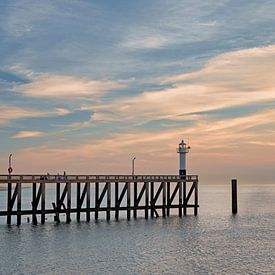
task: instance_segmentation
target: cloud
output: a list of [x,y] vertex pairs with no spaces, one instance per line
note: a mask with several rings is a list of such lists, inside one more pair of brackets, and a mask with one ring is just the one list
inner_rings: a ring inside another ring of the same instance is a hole
[[[275,79],[273,74],[275,65],[275,45],[266,47],[242,50],[220,55],[210,60],[200,71],[172,76],[161,79],[161,84],[169,84],[170,87],[162,90],[154,91],[146,91],[139,95],[122,99],[113,102],[109,104],[92,107],[96,112],[93,118],[96,120],[118,120],[149,121],[157,119],[183,120],[192,113],[205,112],[213,110],[262,102],[275,101]],[[112,113],[108,112],[112,109]]]
[[1,109],[0,116],[0,125],[5,124],[13,120],[21,119],[25,118],[40,117],[61,116],[69,114],[70,112],[69,110],[62,108],[56,108],[50,111],[36,110],[28,108],[23,108],[15,106],[5,105],[0,105],[0,111]]
[[128,37],[125,42],[122,43],[122,46],[129,48],[136,49],[142,49],[159,48],[169,44],[169,38],[162,35],[144,35],[141,37],[136,37],[138,36],[132,37]]
[[36,131],[21,131],[19,132],[13,136],[12,137],[12,138],[17,139],[27,138],[40,137],[45,135],[45,133],[44,132]]
[[124,87],[125,83],[120,83],[116,81],[104,80],[91,80],[69,76],[61,75],[45,75],[34,78],[32,82],[27,84],[20,85],[16,87],[16,91],[23,93],[25,95],[33,97],[58,98],[66,99],[81,98],[93,98],[97,96],[101,95],[108,91]]

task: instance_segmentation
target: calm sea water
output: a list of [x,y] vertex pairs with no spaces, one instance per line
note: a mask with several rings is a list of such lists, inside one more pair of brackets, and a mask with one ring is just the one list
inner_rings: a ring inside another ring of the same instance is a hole
[[[49,218],[45,225],[34,226],[27,224],[24,218],[22,226],[6,226],[2,218],[0,226],[0,274],[162,274],[275,274],[275,185],[239,185],[239,214],[233,217],[230,212],[231,200],[230,185],[200,185],[200,208],[198,217],[190,215],[182,218],[174,217],[144,220],[144,218],[128,221],[123,218],[118,222],[114,221],[108,222],[103,219],[96,223],[92,219],[90,223],[82,222],[78,224],[74,219],[70,224],[61,223],[57,225]],[[0,208],[5,206],[5,193],[0,191]]]

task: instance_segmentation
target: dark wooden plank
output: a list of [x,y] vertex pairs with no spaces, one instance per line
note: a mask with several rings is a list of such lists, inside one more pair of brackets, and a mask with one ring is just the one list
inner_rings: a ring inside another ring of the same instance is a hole
[[155,217],[154,216],[154,209],[153,205],[154,197],[154,182],[151,182],[150,185],[150,198],[151,212],[150,211],[151,215],[151,218]]
[[162,216],[165,217],[166,217],[166,182],[162,182],[162,202],[163,206],[162,211]]
[[177,183],[175,188],[172,194],[170,200],[171,205],[178,191],[179,187],[179,183]]
[[115,182],[115,219],[118,220],[119,216],[119,208],[118,210],[119,206],[119,200],[118,202],[119,198],[119,183],[117,182]]
[[188,215],[187,214],[187,210],[186,206],[187,202],[186,201],[186,181],[184,181],[183,184],[183,197],[184,211],[184,216]]
[[8,184],[8,188],[7,201],[7,224],[10,225],[11,223],[11,214],[10,214],[12,210],[11,204],[12,190],[12,184],[9,180]]
[[183,203],[182,196],[182,182],[178,182],[179,188],[179,207],[178,211],[179,217],[182,217],[182,207]]
[[66,223],[70,223],[71,221],[70,215],[71,211],[70,213],[71,207],[71,183],[69,182],[66,183],[67,191],[67,208]]
[[98,220],[98,213],[99,207],[98,203],[99,193],[99,182],[96,182],[95,185],[95,210],[96,208],[95,215],[95,220]]
[[134,182],[134,206],[133,217],[136,218],[137,218],[137,208],[138,204],[137,199],[137,182]]
[[145,187],[146,185],[145,192],[145,219],[148,219],[149,203],[149,182],[145,182]]
[[46,197],[45,192],[45,182],[44,182],[40,184],[41,186],[41,224],[44,224],[45,222],[45,195]]
[[109,182],[106,183],[107,187],[107,205],[106,218],[109,222],[110,219],[110,215],[111,201],[111,183]]
[[167,216],[170,216],[170,210],[171,206],[170,197],[170,182],[167,182]]
[[131,208],[130,210],[131,204],[131,186],[130,182],[128,182],[126,183],[127,187],[127,220],[130,220],[131,216]]
[[37,225],[37,221],[36,210],[37,208],[35,204],[36,200],[36,189],[37,185],[36,182],[33,182],[32,187],[32,223],[35,225]]
[[90,220],[90,192],[91,194],[90,189],[90,182],[87,181],[85,186],[86,188],[86,210],[87,208],[86,213],[86,221],[89,222]]
[[80,222],[80,218],[81,214],[80,210],[81,208],[81,196],[80,198],[81,194],[80,196],[81,190],[81,182],[77,182],[77,210],[78,208],[77,215],[77,221]]
[[22,186],[21,182],[19,182],[17,183],[18,187],[17,203],[17,224],[18,226],[21,225],[21,198],[22,190]]

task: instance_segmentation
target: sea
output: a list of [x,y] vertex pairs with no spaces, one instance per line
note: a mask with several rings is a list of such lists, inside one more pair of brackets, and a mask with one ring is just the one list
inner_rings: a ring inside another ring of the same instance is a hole
[[[154,218],[144,219],[144,215],[141,211],[138,218],[127,221],[125,213],[118,222],[113,219],[108,222],[102,213],[98,222],[94,221],[91,213],[91,221],[87,223],[84,219],[78,224],[73,216],[71,224],[66,224],[63,216],[61,224],[56,224],[50,216],[44,225],[39,224],[35,226],[28,222],[26,217],[22,217],[22,224],[19,228],[13,218],[13,225],[7,226],[4,219],[0,219],[0,274],[275,274],[275,184],[244,184],[238,183],[238,215],[231,215],[231,184],[214,185],[206,184],[199,184],[199,202],[200,206],[198,216],[194,216],[192,210],[188,209],[188,215],[181,218],[177,216],[177,210],[172,210],[172,216],[164,218]],[[6,208],[6,191],[0,191],[0,208]],[[23,192],[31,192],[27,189]]]

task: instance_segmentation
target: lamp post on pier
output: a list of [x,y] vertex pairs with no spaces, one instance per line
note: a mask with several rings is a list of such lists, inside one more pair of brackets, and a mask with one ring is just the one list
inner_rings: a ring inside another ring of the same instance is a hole
[[135,173],[135,162],[136,158],[135,156],[132,160],[132,175],[136,174]]
[[9,157],[9,163],[8,172],[10,176],[13,170],[12,167],[12,154],[10,154]]

